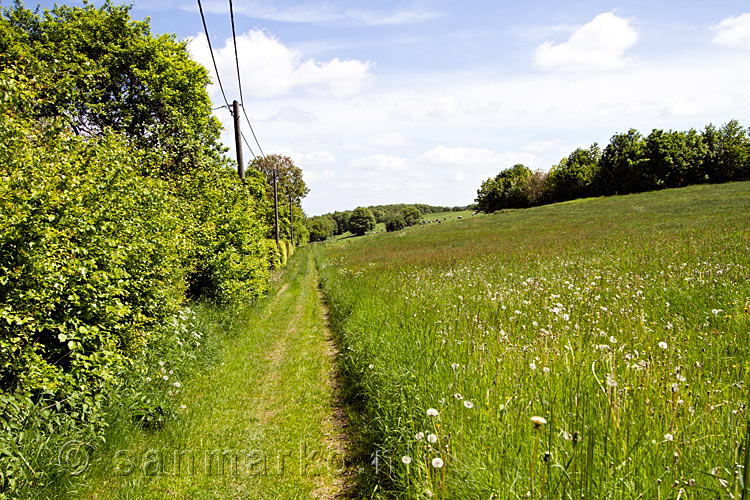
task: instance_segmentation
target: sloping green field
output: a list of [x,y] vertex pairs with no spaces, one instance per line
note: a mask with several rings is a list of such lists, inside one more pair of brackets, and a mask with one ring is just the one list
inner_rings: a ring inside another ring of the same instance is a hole
[[378,455],[378,467],[363,475],[363,495],[409,498],[534,498],[563,499],[598,498],[739,498],[746,481],[749,385],[750,377],[750,183],[734,183],[590,200],[494,214],[347,240],[318,247],[317,257],[334,324],[341,338],[344,370],[351,384],[351,398],[360,408],[359,433]]

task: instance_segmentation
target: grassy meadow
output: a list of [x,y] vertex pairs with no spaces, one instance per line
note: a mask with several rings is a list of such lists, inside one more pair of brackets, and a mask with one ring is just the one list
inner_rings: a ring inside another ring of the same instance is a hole
[[578,201],[500,213],[318,245],[317,258],[334,328],[340,337],[343,370],[350,383],[349,396],[361,415],[355,422],[363,439],[371,444],[377,467],[362,473],[362,496],[409,498],[663,499],[740,498],[747,480],[750,361],[750,183],[745,182]]

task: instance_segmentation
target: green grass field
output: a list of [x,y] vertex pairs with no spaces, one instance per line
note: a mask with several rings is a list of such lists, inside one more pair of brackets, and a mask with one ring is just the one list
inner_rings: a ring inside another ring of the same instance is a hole
[[747,479],[748,410],[750,373],[750,183],[733,183],[589,200],[495,214],[319,245],[316,252],[333,323],[340,336],[343,369],[350,383],[350,398],[359,406],[358,431],[378,455],[378,468],[362,473],[363,497],[486,499],[578,499],[582,498],[651,499],[740,498]]

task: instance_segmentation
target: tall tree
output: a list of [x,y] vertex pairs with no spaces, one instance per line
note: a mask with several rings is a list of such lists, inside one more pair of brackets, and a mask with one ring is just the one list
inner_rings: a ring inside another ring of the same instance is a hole
[[548,175],[545,187],[545,198],[551,202],[558,202],[592,195],[592,182],[597,171],[601,153],[599,146],[595,143],[589,149],[578,148],[567,157],[562,159],[559,164],[552,167]]
[[600,162],[599,168],[594,183],[597,193],[606,195],[631,193],[640,190],[643,184],[642,177],[642,165],[646,161],[645,150],[645,142],[642,135],[636,129],[630,129],[627,133],[614,135],[604,150]]
[[[275,175],[278,194],[280,232],[285,237],[291,237],[293,231],[298,235],[303,232],[307,232],[308,228],[305,224],[300,200],[310,192],[303,179],[302,170],[296,166],[290,157],[274,154],[254,159],[250,164],[250,168],[260,172],[266,180],[267,190],[267,196],[268,200],[274,200],[273,185]],[[269,206],[268,222],[273,223],[273,206]],[[300,240],[295,237],[295,242]],[[290,203],[292,208],[290,213]]]
[[732,120],[718,129],[712,125],[706,127],[702,135],[707,148],[707,152],[704,164],[704,170],[709,182],[724,182],[734,180],[745,180],[750,179],[750,138],[747,131],[736,120]]
[[355,235],[360,236],[364,235],[376,227],[376,222],[374,216],[369,208],[363,207],[357,207],[351,214],[349,221],[349,225],[350,229]]
[[81,8],[57,6],[40,15],[23,8],[19,2],[0,16],[0,68],[16,66],[35,82],[44,97],[36,107],[26,110],[38,119],[64,118],[74,133],[85,136],[100,136],[107,129],[127,135],[134,145],[159,159],[160,175],[171,175],[213,167],[226,149],[219,142],[221,125],[212,115],[210,99],[205,89],[210,82],[207,69],[190,58],[186,42],[177,40],[173,35],[151,36],[149,21],[133,21],[129,15],[130,7],[113,5],[108,1],[98,9],[89,4]]

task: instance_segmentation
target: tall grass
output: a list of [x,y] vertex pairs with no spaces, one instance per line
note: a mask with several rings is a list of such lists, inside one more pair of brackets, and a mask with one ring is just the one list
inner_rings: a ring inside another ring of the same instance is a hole
[[[370,492],[387,487],[391,496],[407,498],[661,498],[737,498],[742,493],[750,376],[750,182],[705,186],[543,207],[357,239],[318,250],[324,287],[343,346],[343,365],[361,402],[363,432],[369,436],[382,464],[364,483]],[[542,417],[547,423],[535,425],[530,418]]]

